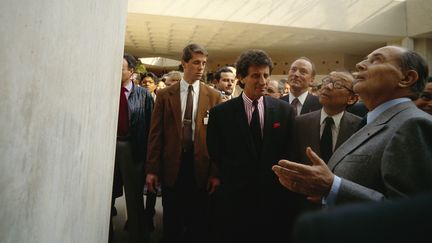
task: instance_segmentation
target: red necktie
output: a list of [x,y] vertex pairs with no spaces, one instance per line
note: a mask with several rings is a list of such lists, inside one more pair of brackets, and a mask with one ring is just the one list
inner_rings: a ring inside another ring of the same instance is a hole
[[119,107],[118,126],[117,135],[122,136],[126,136],[128,132],[129,124],[128,108],[128,104],[125,92],[128,90],[122,86],[120,93],[120,103]]

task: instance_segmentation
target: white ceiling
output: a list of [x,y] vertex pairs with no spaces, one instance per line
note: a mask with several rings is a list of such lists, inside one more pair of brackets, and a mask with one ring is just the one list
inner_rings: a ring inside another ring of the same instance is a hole
[[407,36],[405,1],[385,0],[231,0],[129,0],[129,4],[125,42],[126,51],[141,57],[149,57],[160,56],[179,60],[183,47],[190,43],[198,43],[204,46],[209,52],[209,58],[214,60],[235,58],[243,50],[253,48],[264,49],[273,56],[294,55],[304,55],[322,53],[340,53],[358,55],[365,55],[374,49],[391,41],[399,40]]

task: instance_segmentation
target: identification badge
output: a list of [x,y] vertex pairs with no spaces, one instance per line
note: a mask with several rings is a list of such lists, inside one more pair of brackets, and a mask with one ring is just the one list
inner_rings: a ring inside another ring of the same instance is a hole
[[204,125],[207,125],[208,123],[208,119],[210,118],[206,117],[204,118],[203,119]]

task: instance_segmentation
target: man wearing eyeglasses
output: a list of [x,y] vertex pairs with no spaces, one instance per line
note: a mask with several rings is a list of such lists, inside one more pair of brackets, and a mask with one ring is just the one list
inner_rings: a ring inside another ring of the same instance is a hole
[[346,107],[353,104],[357,101],[357,97],[352,90],[354,76],[347,72],[332,72],[329,76],[325,77],[322,81],[321,89],[319,91],[319,101],[324,107],[320,110],[296,117],[296,140],[298,145],[297,154],[300,163],[311,164],[310,160],[305,153],[307,147],[310,147],[326,162],[337,148],[351,136],[358,128],[361,118],[357,116],[345,111]]
[[357,72],[353,89],[362,99],[369,110],[367,117],[367,124],[353,135],[334,152],[327,164],[315,153],[309,147],[305,150],[313,165],[305,165],[285,160],[279,161],[279,165],[273,166],[273,170],[277,175],[281,183],[290,190],[306,195],[308,199],[322,202],[329,206],[359,202],[384,200],[410,196],[432,190],[432,140],[430,136],[432,132],[432,117],[416,107],[411,99],[417,96],[424,88],[428,75],[428,66],[426,61],[416,52],[395,46],[387,46],[378,49],[369,54],[365,59],[356,65]]

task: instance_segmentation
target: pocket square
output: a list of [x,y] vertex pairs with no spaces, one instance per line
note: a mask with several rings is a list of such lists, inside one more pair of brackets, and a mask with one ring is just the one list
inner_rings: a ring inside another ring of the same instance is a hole
[[280,127],[280,123],[278,122],[277,122],[273,124],[273,128],[279,128]]

